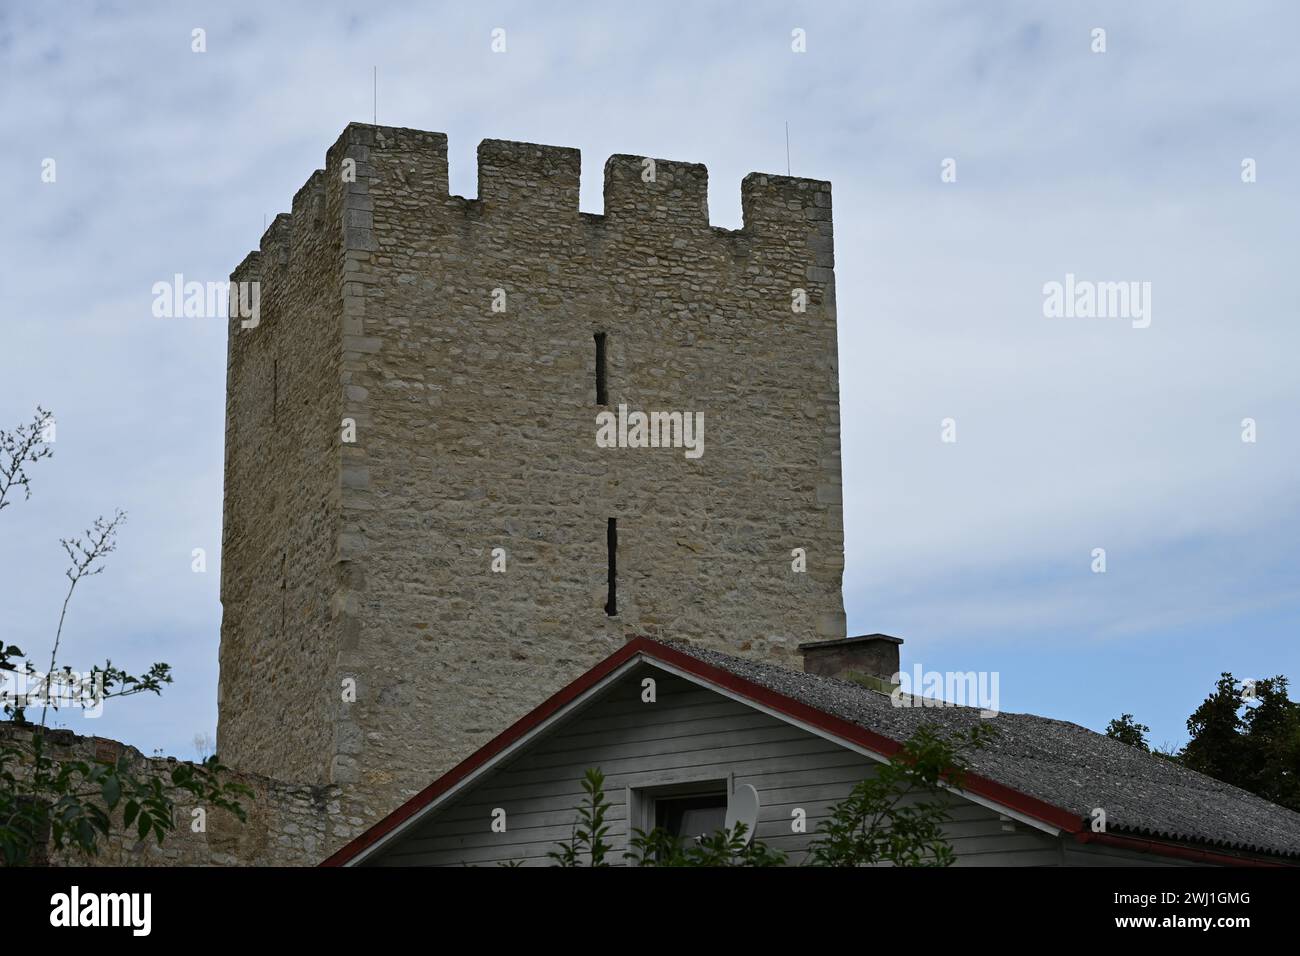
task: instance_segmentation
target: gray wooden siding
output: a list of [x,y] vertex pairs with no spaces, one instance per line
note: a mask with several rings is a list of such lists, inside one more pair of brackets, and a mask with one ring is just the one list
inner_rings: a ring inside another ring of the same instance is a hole
[[[629,829],[629,792],[643,788],[717,780],[732,786],[748,782],[758,790],[761,806],[756,836],[798,863],[829,807],[874,769],[874,761],[726,697],[656,669],[644,667],[608,689],[602,696],[428,817],[369,862],[394,866],[547,864],[546,852],[571,835],[585,769],[598,766],[606,775],[612,864],[621,865]],[[961,865],[1061,865],[1067,861],[1062,842],[1023,824],[1000,820],[998,813],[954,796],[949,836]],[[642,703],[640,680],[649,675],[657,680],[657,703]],[[809,833],[797,834],[791,831],[792,810],[805,809]],[[506,810],[506,833],[491,831],[492,813],[497,807]],[[1071,854],[1094,861],[1082,846]]]

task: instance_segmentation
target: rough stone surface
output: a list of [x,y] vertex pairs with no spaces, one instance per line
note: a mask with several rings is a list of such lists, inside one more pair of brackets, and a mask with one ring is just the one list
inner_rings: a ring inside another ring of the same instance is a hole
[[[194,832],[193,801],[176,803],[175,828],[160,846],[153,836],[141,841],[117,828],[94,858],[66,848],[49,856],[50,865],[139,866],[311,866],[364,830],[376,815],[376,807],[354,801],[344,789],[333,785],[311,786],[286,784],[257,774],[235,771],[227,778],[250,787],[255,796],[239,800],[247,813],[246,823],[221,809],[207,811],[204,831]],[[147,758],[134,748],[106,738],[79,736],[68,730],[47,730],[48,754],[56,760],[115,761],[126,753],[136,774],[144,778],[154,774],[167,783],[176,758]],[[0,728],[2,735],[30,734],[27,729],[7,723]]]
[[[799,642],[843,636],[843,545],[830,184],[753,173],[741,183],[744,227],[733,231],[709,226],[705,167],[657,159],[650,183],[643,157],[616,155],[605,164],[604,216],[580,213],[577,150],[490,140],[480,144],[478,199],[448,195],[446,136],[437,133],[353,124],[231,279],[261,282],[261,323],[248,329],[231,320],[227,401],[219,752],[232,767],[306,784],[342,786],[377,815],[392,808],[635,634],[676,639],[797,668]],[[691,461],[680,448],[598,448],[595,339],[607,335],[608,409],[704,413],[704,455]],[[617,617],[606,616],[607,518],[618,518]],[[807,573],[791,571],[794,548],[806,549]],[[506,572],[491,571],[494,548],[506,549]],[[356,421],[356,442],[341,441],[343,419]],[[807,290],[807,311],[791,309],[796,289]],[[356,702],[342,699],[346,680],[356,681]]]

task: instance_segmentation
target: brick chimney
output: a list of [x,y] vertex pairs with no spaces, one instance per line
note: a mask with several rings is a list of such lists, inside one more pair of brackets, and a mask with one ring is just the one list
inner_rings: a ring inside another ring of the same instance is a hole
[[806,673],[848,679],[870,678],[888,685],[892,677],[900,671],[900,646],[904,641],[900,638],[878,633],[841,639],[802,643],[797,648],[803,655],[803,668]]

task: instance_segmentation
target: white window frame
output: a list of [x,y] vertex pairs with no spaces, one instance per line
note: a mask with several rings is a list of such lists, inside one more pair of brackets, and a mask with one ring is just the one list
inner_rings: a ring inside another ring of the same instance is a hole
[[721,792],[726,796],[729,806],[735,787],[734,773],[719,777],[716,772],[691,780],[681,780],[659,783],[639,783],[626,788],[626,804],[628,808],[628,841],[633,838],[635,828],[647,833],[657,824],[654,818],[654,804],[659,799],[678,797],[704,796]]

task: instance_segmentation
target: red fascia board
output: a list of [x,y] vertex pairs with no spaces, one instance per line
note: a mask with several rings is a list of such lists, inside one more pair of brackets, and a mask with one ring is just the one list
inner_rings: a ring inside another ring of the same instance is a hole
[[[344,865],[511,745],[637,655],[668,664],[782,714],[888,758],[901,750],[901,743],[768,689],[686,653],[638,636],[557,693],[320,864],[327,867]],[[1083,820],[1063,809],[983,777],[968,772],[961,788],[1069,833],[1080,833]]]
[[1171,844],[1160,841],[1105,833],[1083,831],[1075,834],[1076,841],[1083,844],[1094,843],[1197,862],[1221,866],[1271,867],[1284,867],[1290,864],[1240,856]]

